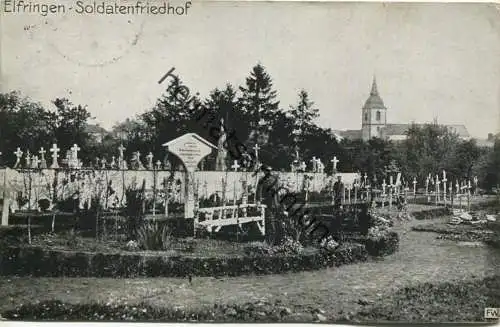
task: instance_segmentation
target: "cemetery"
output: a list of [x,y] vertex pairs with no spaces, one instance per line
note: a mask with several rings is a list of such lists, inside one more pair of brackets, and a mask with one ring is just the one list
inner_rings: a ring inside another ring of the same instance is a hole
[[[200,116],[197,95],[187,103],[177,98],[180,80],[175,78],[166,93],[151,110],[118,126],[112,133],[95,141],[85,130],[89,113],[65,99],[55,99],[56,113],[45,114],[43,109],[10,95],[2,95],[8,124],[0,139],[0,212],[0,289],[5,296],[0,303],[0,319],[21,320],[84,320],[218,322],[352,322],[381,320],[446,321],[454,317],[465,321],[478,320],[478,309],[500,302],[498,276],[500,257],[500,203],[497,191],[500,142],[491,150],[462,139],[437,123],[410,127],[404,142],[373,138],[369,140],[340,140],[312,121],[318,116],[306,91],[299,92],[300,104],[283,113],[274,100],[270,79],[261,65],[256,66],[237,100],[231,87],[213,91],[205,103],[208,114]],[[256,96],[253,83],[261,84],[263,94]],[[25,117],[33,117],[33,126],[26,126]],[[43,127],[55,125],[54,131],[45,132]],[[435,313],[436,300],[444,307]]]
[[[124,158],[122,145],[109,163],[103,159],[96,168],[83,167],[78,159],[78,144],[70,148],[67,158],[60,162],[56,143],[51,147],[52,161],[46,162],[43,147],[39,152],[40,156],[22,157],[23,150],[17,148],[15,165],[1,172],[4,183],[1,238],[2,242],[0,273],[5,276],[129,278],[144,277],[181,278],[254,276],[316,270],[369,261],[396,253],[399,248],[400,236],[394,227],[416,218],[429,223],[412,227],[412,231],[438,233],[437,239],[460,241],[479,241],[498,247],[491,228],[497,225],[497,199],[474,196],[470,182],[446,183],[446,172],[427,178],[424,187],[419,188],[415,179],[410,183],[405,183],[400,173],[377,185],[371,184],[366,174],[337,172],[338,159],[334,156],[331,162],[334,174],[328,175],[321,170],[321,162],[313,158],[311,169],[303,162],[297,169],[272,175],[257,162],[251,167],[235,159],[232,166],[216,171],[201,171],[198,164],[212,151],[224,154],[223,150],[191,132],[164,144],[170,153],[181,159],[185,166],[180,170],[165,170],[160,161],[153,164],[153,153],[148,154],[144,163],[137,151],[129,162]],[[246,303],[243,307],[216,307],[207,312],[165,311],[144,307],[137,313],[130,313],[127,306],[96,308],[99,320],[156,319],[204,320],[209,314],[211,321],[263,320],[268,321],[288,321],[288,309],[279,303]],[[18,316],[42,319],[52,310],[72,310],[71,319],[76,319],[88,309],[50,301],[43,304],[43,308],[27,306],[6,314],[10,319]],[[268,195],[284,198],[294,195],[294,202],[273,207]],[[283,218],[281,230],[270,224],[269,212]],[[360,311],[357,319],[372,317],[380,310],[376,307],[371,311]],[[278,231],[287,235],[280,241],[268,241],[269,234]],[[319,310],[311,315],[320,321],[323,316]],[[266,189],[261,186],[271,178],[272,187]],[[335,181],[343,181],[341,193]],[[256,307],[262,314],[253,316]]]
[[[123,157],[123,147],[119,147],[116,161],[114,156],[108,166],[103,159],[97,169],[83,168],[78,159],[78,145],[72,146],[62,164],[58,162],[58,145],[51,146],[52,162],[47,166],[43,148],[39,151],[41,159],[37,156],[22,158],[22,151],[18,148],[15,154],[17,158],[13,168],[4,170],[5,191],[2,221],[10,236],[14,234],[22,245],[3,248],[1,273],[46,276],[161,276],[178,277],[190,275],[198,276],[278,273],[290,270],[308,270],[366,260],[368,253],[363,245],[350,242],[361,238],[340,236],[338,228],[331,236],[330,230],[338,224],[333,222],[333,185],[324,174],[315,158],[312,173],[284,173],[279,176],[280,184],[275,188],[284,188],[303,202],[308,213],[300,213],[304,216],[290,217],[288,242],[269,246],[257,242],[266,239],[266,199],[257,198],[257,189],[265,171],[240,169],[237,159],[230,168],[219,171],[199,171],[196,166],[209,153],[218,148],[195,134],[186,134],[165,144],[169,152],[181,158],[185,169],[181,171],[163,170],[159,161],[154,166],[152,152],[147,157],[147,162],[143,164],[137,151],[129,164]],[[361,228],[351,221],[350,231],[367,236],[369,227],[368,191],[353,185],[353,196],[343,194],[342,202],[346,206],[342,215],[366,220]],[[235,243],[204,239],[216,235],[236,239]],[[397,234],[391,234],[392,242],[388,254],[397,250]],[[322,239],[313,240],[319,224],[324,228]],[[345,174],[346,181],[352,185],[357,183],[355,174]],[[297,220],[311,220],[315,222],[299,226]],[[243,239],[257,241],[245,244],[237,242]],[[334,170],[338,161],[334,156]],[[289,208],[302,204],[297,202]],[[313,230],[306,236],[307,229]]]

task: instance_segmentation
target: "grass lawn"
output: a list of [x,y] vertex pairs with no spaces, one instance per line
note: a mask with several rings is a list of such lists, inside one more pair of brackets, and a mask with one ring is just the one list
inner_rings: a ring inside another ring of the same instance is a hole
[[435,284],[431,283],[426,283],[413,287],[407,287],[400,289],[384,301],[361,311],[356,315],[357,319],[364,321],[397,321],[420,322],[460,322],[485,321],[484,314],[484,308],[495,308],[500,307],[500,274],[482,279],[475,279],[463,281],[449,282]]
[[352,302],[350,307],[344,308],[355,311],[333,310],[316,302],[298,305],[279,299],[261,299],[248,302],[227,304],[215,302],[201,306],[168,305],[164,306],[155,305],[147,300],[135,303],[119,302],[105,302],[86,301],[75,303],[52,300],[20,306],[12,310],[4,311],[3,316],[8,319],[35,320],[66,320],[79,321],[83,320],[144,321],[198,321],[243,322],[260,321],[273,322],[312,322],[320,318],[330,322],[383,322],[387,321],[410,322],[461,322],[484,321],[483,311],[487,307],[500,307],[500,274],[480,279],[476,278],[442,283],[423,283],[416,286],[404,287],[390,294],[377,294],[377,300],[364,297],[356,299],[339,293],[343,300]]

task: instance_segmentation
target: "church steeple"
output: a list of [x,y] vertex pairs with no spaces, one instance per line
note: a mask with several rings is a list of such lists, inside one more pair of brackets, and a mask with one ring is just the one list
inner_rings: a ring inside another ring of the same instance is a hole
[[362,136],[363,140],[368,140],[374,137],[382,137],[383,129],[386,125],[386,115],[387,109],[384,104],[384,103],[379,94],[377,84],[376,78],[374,75],[373,78],[370,94],[364,105],[362,109]]
[[371,90],[370,95],[377,96],[379,96],[377,87],[376,78],[374,75],[373,79],[372,86]]

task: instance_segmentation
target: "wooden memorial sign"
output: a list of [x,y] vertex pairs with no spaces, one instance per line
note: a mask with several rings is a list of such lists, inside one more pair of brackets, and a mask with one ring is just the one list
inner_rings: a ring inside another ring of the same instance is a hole
[[168,151],[178,157],[183,164],[186,170],[185,183],[186,187],[185,214],[185,218],[194,218],[194,174],[200,161],[205,157],[211,153],[213,149],[217,149],[217,147],[195,133],[187,133],[175,139],[163,144],[163,146],[167,147]]
[[162,145],[168,147],[168,151],[177,156],[182,162],[188,172],[194,172],[202,159],[211,153],[212,149],[217,149],[217,147],[195,133],[188,133],[179,137]]

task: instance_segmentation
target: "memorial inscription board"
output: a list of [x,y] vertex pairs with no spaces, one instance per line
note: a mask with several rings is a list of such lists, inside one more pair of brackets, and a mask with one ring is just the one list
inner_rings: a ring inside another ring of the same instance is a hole
[[198,135],[194,133],[189,133],[182,136],[164,144],[164,146],[168,146],[168,151],[177,156],[183,163],[185,167],[188,172],[194,172],[196,169],[199,163],[203,158],[211,153],[212,149],[216,149],[216,147]]

